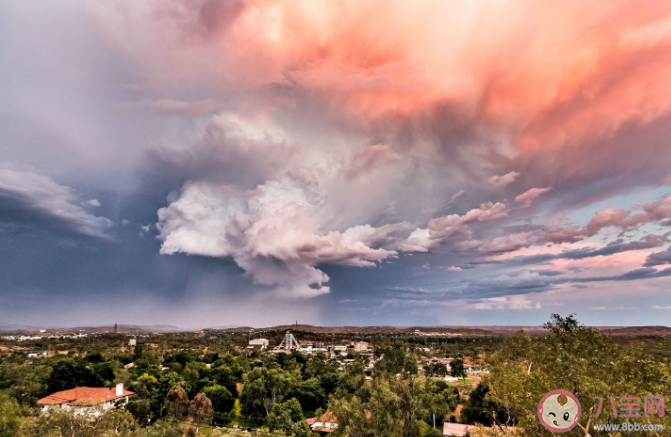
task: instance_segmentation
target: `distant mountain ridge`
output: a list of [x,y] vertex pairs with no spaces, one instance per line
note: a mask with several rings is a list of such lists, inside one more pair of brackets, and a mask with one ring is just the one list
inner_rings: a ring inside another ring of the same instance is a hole
[[[40,327],[40,326],[5,324],[0,324],[0,332],[13,333],[35,333],[43,330],[50,334],[57,334],[65,332],[82,332],[93,333],[114,332],[114,325],[94,326],[57,327],[49,326]],[[185,330],[172,325],[135,325],[117,324],[117,333],[141,333],[164,332],[180,332]]]
[[[281,325],[259,328],[229,325],[208,327],[203,329],[184,329],[171,325],[132,325],[120,324],[116,326],[118,333],[140,334],[170,332],[249,332],[278,331],[293,330],[318,334],[334,333],[339,334],[428,334],[484,336],[499,335],[507,335],[515,332],[522,331],[532,335],[541,335],[547,332],[542,326],[392,326],[385,325],[373,326],[319,326],[303,324]],[[59,334],[80,332],[91,333],[108,333],[114,331],[114,325],[96,326],[82,326],[69,328],[41,327],[26,325],[0,324],[0,332],[9,333],[36,333],[44,329],[46,334]],[[624,336],[671,335],[671,327],[663,326],[595,326],[593,328],[610,335]]]

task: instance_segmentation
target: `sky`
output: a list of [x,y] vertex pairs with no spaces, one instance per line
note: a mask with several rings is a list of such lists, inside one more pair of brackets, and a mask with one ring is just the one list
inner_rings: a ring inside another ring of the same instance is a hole
[[167,324],[189,329],[241,325],[261,327],[294,322],[327,325],[539,325],[553,313],[572,314],[588,325],[670,325],[671,311],[671,3],[622,1],[410,1],[370,0],[331,2],[308,0],[32,1],[6,0],[0,8],[0,325],[62,326],[120,324]]

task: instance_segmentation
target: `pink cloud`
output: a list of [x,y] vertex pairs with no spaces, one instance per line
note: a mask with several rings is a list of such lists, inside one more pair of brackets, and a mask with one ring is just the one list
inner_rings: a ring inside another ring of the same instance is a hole
[[524,204],[524,206],[529,206],[534,199],[543,194],[552,190],[551,186],[546,188],[533,188],[517,196],[515,199],[516,202]]
[[426,229],[417,228],[399,248],[404,251],[416,251],[425,252],[436,248],[449,239],[460,236],[470,236],[471,232],[468,225],[475,223],[483,223],[503,218],[507,216],[507,205],[498,202],[496,203],[487,202],[480,205],[480,208],[472,209],[463,215],[455,214],[434,218],[429,221]]
[[345,167],[344,174],[349,178],[354,178],[364,174],[368,174],[374,170],[385,166],[386,165],[402,159],[400,155],[394,151],[389,145],[381,144],[369,146],[355,153],[349,165]]

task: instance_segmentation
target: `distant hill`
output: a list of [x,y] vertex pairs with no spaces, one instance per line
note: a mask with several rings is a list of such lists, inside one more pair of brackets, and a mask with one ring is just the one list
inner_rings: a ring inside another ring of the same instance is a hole
[[[25,325],[0,324],[0,332],[11,333],[35,333],[45,329],[46,334],[60,334],[78,332],[97,333],[114,332],[114,325],[96,326],[89,326],[69,327],[65,328],[61,327],[57,328],[53,327],[41,327]],[[117,333],[141,333],[164,332],[180,332],[185,330],[178,327],[170,325],[117,325]]]
[[[320,334],[382,334],[457,335],[479,336],[506,335],[519,331],[523,331],[531,335],[543,335],[547,331],[541,326],[384,326],[316,326],[304,324],[282,325],[260,328],[255,328],[248,326],[215,326],[202,329],[209,332],[236,332],[247,333],[251,331],[283,331],[290,330]],[[104,333],[113,332],[115,325],[97,326],[84,326],[68,328],[40,327],[26,325],[0,324],[0,332],[11,333],[36,333],[44,329],[48,335],[55,335],[78,332],[93,333]],[[660,336],[671,335],[671,327],[661,326],[597,326],[593,328],[610,335],[617,336]],[[136,334],[171,332],[196,332],[201,330],[187,330],[171,325],[117,325],[117,333]]]
[[[320,334],[334,333],[339,334],[411,334],[416,333],[425,335],[433,333],[442,334],[481,335],[485,336],[496,335],[506,335],[521,331],[525,332],[531,335],[544,335],[547,331],[541,326],[383,326],[317,326],[302,324],[281,325],[262,328],[238,327],[221,329],[209,328],[215,330],[233,332],[248,332],[253,329],[257,331],[281,331],[290,330]],[[594,328],[609,335],[628,336],[659,335],[671,335],[671,327],[659,326],[650,326],[628,327],[618,326],[606,327],[600,326]]]

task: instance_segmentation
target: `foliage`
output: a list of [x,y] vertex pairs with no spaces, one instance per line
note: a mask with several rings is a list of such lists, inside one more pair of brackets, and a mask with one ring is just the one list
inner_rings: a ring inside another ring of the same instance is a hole
[[116,436],[129,437],[133,436],[136,426],[131,414],[124,410],[113,409],[99,415],[89,414],[77,414],[56,408],[52,410],[47,414],[42,414],[28,419],[21,426],[18,436],[23,437],[99,437]]
[[317,378],[311,378],[299,385],[294,387],[288,396],[297,400],[300,404],[304,412],[305,411],[314,411],[320,408],[326,408],[326,396],[324,388],[322,387],[321,380]]
[[80,386],[99,387],[104,386],[104,381],[89,368],[82,363],[71,359],[60,359],[53,365],[51,373],[46,381],[47,389],[50,393],[56,392],[73,388]]
[[474,424],[478,423],[487,426],[492,426],[495,422],[494,417],[502,418],[509,417],[504,408],[486,397],[490,390],[487,382],[481,382],[470,394],[468,401],[461,412],[461,417],[463,421],[470,424]]
[[465,377],[466,373],[464,367],[464,362],[462,358],[461,357],[457,357],[450,363],[451,371],[451,376],[459,378],[460,377]]
[[[610,338],[595,330],[581,326],[572,315],[565,318],[555,314],[545,326],[550,334],[534,340],[523,332],[507,338],[504,345],[491,360],[490,392],[485,398],[500,404],[509,412],[511,417],[495,417],[496,423],[512,422],[513,417],[518,425],[533,436],[545,432],[537,418],[537,406],[542,396],[553,389],[564,389],[576,395],[580,402],[582,410],[579,426],[565,435],[587,435],[588,431],[595,422],[604,423],[614,419],[611,408],[603,408],[600,417],[596,419],[599,399],[603,398],[607,405],[610,397],[636,396],[642,399],[647,395],[671,396],[668,369],[640,355],[632,355],[620,349]],[[648,418],[651,422],[664,422],[667,428],[671,426],[666,415],[664,419]],[[600,435],[591,429],[592,436]],[[656,435],[652,431],[647,435]]]
[[172,415],[179,420],[183,420],[186,416],[189,410],[189,399],[184,389],[179,385],[171,388],[165,398],[164,405],[168,413]]
[[220,413],[229,413],[232,409],[235,403],[235,398],[225,386],[219,385],[213,385],[204,389],[204,392],[211,401],[214,411]]
[[370,400],[366,402],[354,395],[332,401],[331,409],[338,419],[338,427],[334,433],[334,437],[341,436],[372,436],[417,437],[434,434],[428,424],[432,419],[432,413],[442,417],[452,408],[445,397],[435,391],[441,390],[425,378],[413,376],[406,378],[390,377],[376,379],[371,389]]
[[21,423],[22,416],[22,412],[17,401],[11,398],[7,395],[1,392],[0,393],[0,437],[11,437],[15,436]]
[[211,400],[203,393],[198,393],[191,402],[189,408],[189,415],[191,419],[197,426],[204,425],[208,425],[212,423],[213,415],[214,413]]
[[294,379],[290,373],[278,368],[268,369],[264,367],[253,369],[248,373],[243,391],[240,397],[241,407],[243,414],[250,416],[265,416],[269,415],[273,405],[278,402],[282,402],[286,396],[291,391],[295,384]]
[[272,409],[266,420],[267,425],[271,431],[275,430],[280,431],[300,437],[307,437],[310,433],[310,429],[304,419],[302,407],[294,397],[285,402],[274,404]]

